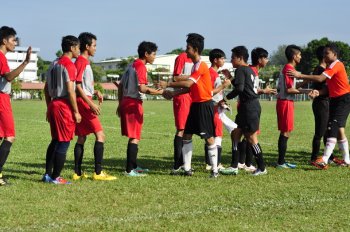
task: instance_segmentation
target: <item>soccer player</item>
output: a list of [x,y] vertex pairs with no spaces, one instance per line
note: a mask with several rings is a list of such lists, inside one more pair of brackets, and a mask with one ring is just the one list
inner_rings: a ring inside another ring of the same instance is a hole
[[167,82],[161,81],[161,88],[172,87],[176,87],[189,88],[192,101],[189,114],[186,122],[183,139],[183,145],[182,149],[184,165],[184,174],[192,177],[193,173],[191,166],[192,154],[193,149],[192,140],[192,135],[197,134],[208,143],[208,151],[212,169],[211,177],[217,178],[218,174],[217,161],[217,147],[214,138],[215,134],[214,127],[214,108],[212,100],[212,89],[210,73],[208,66],[202,61],[200,56],[204,46],[204,37],[195,33],[191,33],[187,35],[187,40],[186,53],[192,60],[194,64],[191,75],[188,79],[175,82]]
[[285,156],[287,148],[287,143],[289,139],[294,128],[294,103],[295,95],[298,94],[305,93],[301,90],[297,89],[293,76],[289,75],[288,72],[290,70],[295,70],[295,66],[300,63],[302,57],[301,54],[301,48],[295,45],[288,45],[285,50],[285,54],[288,62],[284,67],[279,77],[276,109],[277,113],[278,127],[280,134],[278,142],[278,154],[279,154],[276,168],[287,169],[292,169],[296,168],[296,165],[285,161]]
[[84,173],[82,173],[82,163],[84,151],[84,144],[88,135],[92,133],[95,135],[94,153],[95,163],[95,171],[92,177],[93,180],[116,180],[115,176],[108,175],[105,171],[102,171],[102,163],[103,159],[105,135],[98,117],[101,113],[99,105],[95,104],[92,99],[92,95],[96,95],[98,99],[100,105],[103,100],[103,96],[98,90],[94,90],[94,82],[93,73],[90,64],[89,58],[95,54],[96,50],[96,41],[97,39],[95,35],[87,32],[84,32],[79,35],[80,47],[80,51],[81,55],[76,59],[75,64],[77,71],[76,86],[78,110],[82,117],[82,119],[80,123],[76,125],[76,129],[75,133],[78,137],[74,150],[74,155],[75,165],[74,169],[73,180],[79,180],[88,176]]
[[233,131],[232,136],[233,143],[232,150],[232,160],[231,167],[221,170],[221,174],[238,175],[238,165],[239,155],[238,144],[243,134],[252,150],[257,162],[258,169],[252,175],[263,175],[268,173],[264,163],[262,150],[258,141],[257,132],[259,128],[261,109],[258,97],[259,81],[258,77],[247,63],[249,56],[248,50],[243,46],[237,46],[230,51],[232,51],[231,62],[234,68],[236,68],[235,73],[235,78],[233,82],[234,88],[224,99],[223,101],[227,101],[239,95],[240,104],[236,118],[236,122],[239,127]]
[[[251,148],[250,150],[251,145],[247,143],[246,139],[242,139],[244,140],[238,144],[239,155],[239,159],[238,168],[249,172],[253,172],[257,169],[252,165],[252,161],[253,155]],[[255,48],[251,51],[251,56],[252,64],[248,66],[253,70],[254,74],[259,78],[259,70],[263,68],[267,65],[268,61],[268,53],[264,48],[259,47]],[[271,89],[269,85],[267,85],[265,89],[258,88],[257,92],[258,92],[259,95],[264,94],[276,94],[276,90],[275,89]],[[258,136],[260,134],[260,130],[258,130],[257,132]]]
[[31,52],[31,47],[28,48],[24,62],[15,69],[11,71],[10,70],[7,59],[5,56],[7,52],[13,52],[17,43],[16,36],[16,32],[13,28],[6,26],[2,26],[0,29],[0,102],[1,106],[0,113],[0,140],[2,140],[0,147],[0,186],[8,184],[7,179],[4,178],[2,173],[3,167],[8,157],[12,145],[15,140],[15,134],[14,121],[10,99],[11,87],[11,83],[24,69],[30,60]]
[[69,35],[62,38],[61,48],[62,46],[63,55],[57,60],[52,63],[47,73],[47,80],[44,89],[47,108],[47,118],[50,124],[52,140],[48,147],[46,157],[46,172],[43,177],[42,181],[57,184],[71,184],[69,182],[60,176],[62,170],[66,159],[66,155],[70,142],[74,138],[74,134],[76,123],[81,123],[81,116],[78,110],[76,99],[75,84],[77,71],[74,64],[71,59],[78,57],[80,52],[79,47],[79,39],[71,35]]
[[[178,95],[173,97],[173,110],[175,122],[176,129],[176,133],[174,139],[174,165],[171,174],[174,175],[179,174],[181,170],[181,166],[183,165],[183,158],[182,154],[183,138],[184,130],[187,118],[189,113],[190,107],[192,101],[189,93],[183,93],[185,94]],[[185,51],[177,56],[174,67],[173,76],[173,81],[178,81],[186,79],[190,76],[193,63],[191,59],[187,55]]]
[[[212,86],[213,90],[213,95],[212,99],[214,106],[214,118],[215,136],[214,140],[217,147],[218,167],[219,170],[224,168],[221,163],[222,144],[223,130],[223,123],[219,116],[219,107],[220,107],[218,103],[223,99],[223,90],[231,84],[231,80],[227,79],[226,78],[223,84],[221,80],[218,73],[219,68],[223,67],[225,60],[225,53],[220,49],[215,48],[211,50],[209,54],[209,59],[211,63],[211,67],[209,68],[211,79]],[[206,169],[211,171],[210,161],[208,151],[208,146],[206,143],[205,146]]]
[[152,64],[156,57],[157,46],[155,43],[143,41],[138,45],[138,54],[139,58],[134,61],[131,65],[129,65],[126,71],[123,75],[118,88],[118,98],[119,102],[116,113],[120,117],[121,123],[121,129],[122,135],[127,136],[129,139],[127,147],[127,159],[125,176],[134,177],[143,176],[150,170],[139,167],[137,164],[138,144],[141,138],[141,134],[143,122],[143,110],[141,93],[155,95],[159,95],[163,94],[163,90],[159,89],[154,89],[147,86],[147,73],[146,64],[148,63]]
[[[317,158],[313,165],[321,169],[327,169],[328,167],[327,163],[334,149],[338,139],[338,145],[343,156],[343,165],[348,166],[350,165],[348,141],[345,132],[345,126],[350,110],[350,89],[348,77],[343,63],[338,58],[339,54],[339,50],[336,44],[330,43],[324,47],[324,59],[328,66],[322,74],[318,75],[305,75],[293,70],[291,70],[287,73],[297,78],[321,82],[326,81],[327,86],[330,99],[329,108],[330,112],[328,121],[327,132],[327,143],[322,157]],[[315,90],[316,94],[322,94],[322,90]]]

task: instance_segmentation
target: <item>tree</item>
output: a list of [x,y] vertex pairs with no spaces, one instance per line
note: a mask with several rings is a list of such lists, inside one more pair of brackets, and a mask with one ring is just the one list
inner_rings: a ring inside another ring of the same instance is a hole
[[212,49],[203,49],[202,53],[200,54],[203,56],[209,56],[209,54]]
[[38,57],[37,65],[38,67],[37,76],[40,77],[42,77],[47,71],[50,64],[50,61],[46,61],[44,60],[39,56]]
[[94,80],[94,81],[98,83],[101,82],[103,76],[105,76],[105,72],[101,67],[96,65],[92,62],[90,62],[91,67],[93,72]]
[[15,78],[11,83],[11,92],[13,96],[14,92],[16,94],[20,93],[21,91],[22,86],[20,80],[19,82],[18,78]]
[[279,45],[276,51],[274,51],[270,57],[270,60],[269,64],[279,66],[281,66],[287,63],[287,60],[285,56],[285,50],[287,46],[288,45]]
[[184,50],[183,48],[177,48],[175,49],[174,49],[171,51],[165,54],[177,54],[177,55],[185,51]]
[[58,58],[62,56],[63,54],[62,50],[58,50],[56,53],[56,57],[58,57]]

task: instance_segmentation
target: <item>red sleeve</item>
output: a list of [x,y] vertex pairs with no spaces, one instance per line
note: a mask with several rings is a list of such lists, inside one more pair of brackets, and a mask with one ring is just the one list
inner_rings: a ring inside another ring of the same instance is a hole
[[217,72],[212,68],[209,69],[211,78],[211,83],[214,90],[215,87],[215,82],[217,77],[219,76]]
[[10,72],[10,67],[9,69],[8,63],[5,56],[3,55],[1,56],[0,57],[0,76],[2,76],[7,73]]
[[139,85],[142,84],[148,84],[147,77],[147,71],[146,66],[142,63],[136,62],[135,61],[134,66],[138,79]]
[[178,76],[182,74],[184,66],[186,61],[186,57],[183,55],[179,55],[176,59],[175,61],[173,74],[174,76]]
[[288,65],[287,67],[286,65],[283,71],[283,72],[285,79],[286,87],[287,89],[295,87],[294,86],[294,77],[291,76],[287,74],[287,71],[290,70],[295,70],[294,68]]
[[87,63],[82,61],[83,60],[77,59],[75,63],[75,66],[77,71],[76,82],[80,82],[81,84],[83,77],[83,75],[87,65]]
[[76,77],[77,71],[74,64],[72,62],[71,64],[66,66],[67,72],[68,70],[69,80],[73,82],[77,81],[76,80]]

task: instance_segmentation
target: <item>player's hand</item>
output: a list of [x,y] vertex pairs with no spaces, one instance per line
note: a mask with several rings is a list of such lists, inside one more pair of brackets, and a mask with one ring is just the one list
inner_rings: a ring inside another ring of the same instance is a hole
[[225,78],[222,83],[223,87],[226,88],[230,86],[231,84],[231,83],[230,79]]
[[277,93],[277,89],[273,89],[269,87],[271,86],[267,85],[263,92],[265,93],[263,94],[267,94],[276,95]]
[[162,95],[165,99],[170,100],[173,98],[173,92],[169,91],[170,90],[166,90],[162,92],[164,93]]
[[25,61],[27,64],[29,63],[32,51],[32,47],[30,45],[27,50]]
[[90,108],[95,115],[100,115],[101,111],[100,107],[97,105],[93,103],[92,104],[90,107]]
[[232,79],[232,76],[229,70],[225,69],[221,70],[221,73],[228,79]]
[[75,113],[74,114],[74,115],[76,123],[80,123],[82,119],[82,118],[79,112]]
[[301,78],[301,73],[295,70],[289,70],[287,71],[287,75],[288,75],[292,76],[296,78]]
[[101,92],[97,90],[95,93],[96,97],[97,96],[99,104],[100,106],[103,102],[103,96]]
[[164,89],[168,87],[168,83],[165,81],[159,81],[159,88],[160,88]]
[[313,91],[309,92],[308,96],[312,99],[313,99],[319,96],[319,91],[317,90],[311,90]]
[[46,121],[50,123],[49,118],[49,112],[47,110],[46,115]]
[[119,104],[116,111],[116,115],[120,118],[121,113],[120,115],[120,109]]

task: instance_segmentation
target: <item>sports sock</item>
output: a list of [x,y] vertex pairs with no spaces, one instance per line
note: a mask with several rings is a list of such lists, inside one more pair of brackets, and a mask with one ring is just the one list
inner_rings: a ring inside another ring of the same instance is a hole
[[126,170],[128,173],[132,171],[133,169],[137,168],[137,158],[138,148],[138,144],[130,143],[128,143],[127,150],[127,161]]
[[216,145],[214,143],[213,145],[209,145],[208,148],[208,153],[213,172],[216,173],[218,172],[217,163],[218,165],[217,160],[217,154],[218,150]]
[[45,174],[48,174],[50,176],[52,175],[54,158],[54,154],[56,146],[58,142],[57,140],[52,140],[49,145],[47,149],[46,155],[46,159],[45,168],[46,169]]
[[11,149],[12,143],[6,140],[3,140],[2,144],[0,146],[0,172],[1,174],[4,164],[5,164]]
[[328,163],[328,161],[331,155],[332,154],[336,144],[337,140],[336,138],[328,138],[327,141],[326,146],[324,150],[324,153],[322,158],[325,163]]
[[252,165],[253,159],[253,153],[251,145],[249,143],[245,144],[247,145],[246,148],[246,155],[245,164],[248,168],[249,167]]
[[320,146],[321,142],[319,137],[315,136],[313,137],[312,146],[312,151],[311,158],[312,162],[313,160],[317,160],[316,159],[319,154],[320,150]]
[[101,173],[102,169],[102,165],[104,150],[104,143],[102,142],[96,141],[94,145],[94,152],[95,168],[95,172],[98,176]]
[[52,174],[52,179],[55,179],[60,176],[62,170],[64,166],[66,159],[66,153],[60,153],[56,151],[54,155],[54,166]]
[[81,169],[83,157],[84,151],[84,145],[76,143],[74,149],[74,169],[75,173],[79,176],[81,176],[82,173],[81,172],[82,170]]
[[183,162],[182,152],[183,140],[182,142],[183,138],[182,137],[175,135],[174,140],[174,169],[176,169],[176,170],[182,166]]
[[190,171],[191,169],[191,163],[193,147],[192,140],[183,140],[183,146],[182,150],[184,165],[184,170],[186,171]]
[[233,141],[232,146],[232,158],[231,167],[236,168],[238,167],[239,155],[238,145],[238,141],[236,142],[237,141]]
[[221,162],[222,147],[221,146],[217,146],[217,163],[220,164]]
[[344,139],[339,141],[338,142],[339,150],[341,151],[343,158],[343,159],[346,164],[350,164],[349,153],[349,147],[347,138]]
[[263,159],[263,155],[261,147],[259,143],[255,144],[253,144],[251,145],[251,149],[256,159],[257,165],[259,170],[260,169],[262,171],[266,170],[265,169],[265,164]]
[[246,151],[247,143],[246,139],[244,139],[240,142],[239,142],[238,146],[239,154],[239,163],[244,164],[246,160]]
[[284,136],[285,135],[280,134],[278,142],[278,151],[279,155],[278,160],[278,165],[283,165],[285,162],[285,156],[287,148],[287,145],[288,137]]
[[211,165],[208,151],[208,145],[206,144],[204,145],[205,157],[205,161],[207,165]]

